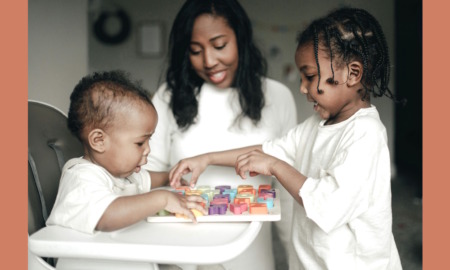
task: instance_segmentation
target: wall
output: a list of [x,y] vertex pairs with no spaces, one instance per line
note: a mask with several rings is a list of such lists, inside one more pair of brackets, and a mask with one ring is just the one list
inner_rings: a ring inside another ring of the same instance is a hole
[[29,84],[28,95],[29,99],[41,101],[54,105],[67,114],[69,105],[69,97],[73,88],[80,78],[88,72],[88,47],[87,24],[87,6],[88,0],[65,1],[53,0],[33,0],[28,2],[28,31],[29,49],[28,76]]
[[[247,12],[253,24],[255,37],[260,47],[267,58],[269,66],[269,76],[286,84],[291,90],[296,100],[299,121],[303,121],[307,117],[312,114],[312,104],[308,103],[305,97],[299,93],[299,76],[294,64],[295,40],[297,33],[316,17],[324,15],[333,8],[343,5],[349,5],[366,9],[378,19],[385,32],[389,44],[391,58],[394,68],[394,1],[388,0],[373,1],[369,0],[321,0],[319,5],[318,1],[306,0],[285,0],[276,2],[269,0],[240,0],[241,3]],[[154,92],[160,84],[160,79],[164,71],[164,56],[153,58],[143,58],[138,55],[136,47],[139,40],[137,34],[137,24],[146,20],[162,22],[165,26],[165,39],[166,44],[172,21],[178,10],[184,1],[180,0],[163,1],[155,0],[142,1],[136,0],[115,0],[114,3],[123,8],[133,20],[134,28],[128,40],[121,44],[112,46],[100,43],[94,36],[90,27],[89,34],[89,66],[91,71],[115,68],[120,68],[130,71],[136,79],[141,79],[144,85],[149,91]],[[373,100],[380,113],[382,120],[387,128],[392,160],[394,160],[393,144],[394,140],[393,128],[394,124],[394,103],[386,97]],[[103,8],[111,8],[110,1],[102,1]],[[394,70],[392,71],[390,88],[394,90]],[[95,1],[95,10],[101,5],[100,1]],[[91,23],[95,18],[92,11],[90,17]],[[286,69],[292,69],[294,73],[286,73]]]
[[[164,32],[163,40],[165,48],[171,23],[184,0],[172,0],[168,1],[154,0],[141,1],[137,0],[83,0],[69,1],[47,0],[29,0],[29,98],[48,102],[67,112],[69,104],[69,96],[74,86],[82,76],[89,72],[100,70],[107,70],[119,68],[131,72],[134,78],[142,80],[144,86],[153,93],[160,83],[165,69],[165,51],[159,57],[143,57],[139,55],[137,48],[138,43],[137,26],[144,21],[157,21],[162,23]],[[242,0],[241,2],[252,21],[256,40],[267,58],[269,66],[269,76],[286,84],[291,90],[296,100],[299,122],[312,114],[312,106],[299,91],[299,78],[294,64],[295,39],[297,32],[313,19],[326,13],[333,8],[346,4],[367,9],[380,21],[389,44],[393,69],[391,78],[391,87],[395,92],[394,21],[394,1],[388,0],[373,1],[369,0],[321,0],[319,5],[317,1],[307,0],[285,0],[276,2],[269,0]],[[101,10],[118,7],[122,7],[131,18],[132,28],[131,33],[126,41],[118,45],[106,45],[98,41],[93,34],[92,25]],[[392,159],[394,161],[394,103],[386,98],[373,100],[387,129]],[[286,74],[285,69],[293,68],[293,73]]]

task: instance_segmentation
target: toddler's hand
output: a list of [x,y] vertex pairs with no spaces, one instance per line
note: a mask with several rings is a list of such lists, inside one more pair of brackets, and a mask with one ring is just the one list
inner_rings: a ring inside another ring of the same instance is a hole
[[273,166],[278,160],[272,156],[266,154],[259,150],[254,150],[244,154],[238,156],[235,166],[236,173],[243,179],[246,179],[246,172],[248,172],[251,177],[261,174],[270,176],[272,175],[271,170]]
[[189,209],[195,209],[201,212],[205,215],[208,214],[205,208],[200,203],[206,203],[205,199],[199,196],[194,195],[190,196],[184,196],[171,192],[169,192],[167,199],[167,204],[165,208],[169,212],[177,214],[181,214],[192,220],[195,224],[197,222],[194,213]]
[[169,181],[171,186],[175,188],[179,187],[182,180],[182,176],[189,173],[193,173],[192,174],[190,182],[190,187],[194,187],[197,181],[200,174],[205,170],[208,165],[208,161],[206,155],[201,155],[193,157],[184,159],[180,161],[173,167],[169,173]]

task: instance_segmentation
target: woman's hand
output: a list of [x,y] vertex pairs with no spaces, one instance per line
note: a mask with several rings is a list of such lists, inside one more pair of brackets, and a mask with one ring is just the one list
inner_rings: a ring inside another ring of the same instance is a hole
[[170,186],[175,187],[173,188],[179,187],[182,181],[182,176],[189,173],[192,173],[191,179],[189,185],[192,187],[194,187],[201,173],[205,170],[208,165],[208,159],[207,155],[200,155],[193,157],[184,159],[180,161],[173,167],[169,173],[169,180]]

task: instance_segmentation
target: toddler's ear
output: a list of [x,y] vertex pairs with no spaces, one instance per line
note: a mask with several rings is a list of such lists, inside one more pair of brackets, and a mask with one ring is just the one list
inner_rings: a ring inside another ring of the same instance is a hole
[[354,61],[348,64],[349,73],[348,77],[349,76],[347,83],[349,87],[353,86],[361,82],[362,77],[363,73],[363,67],[362,63],[358,62],[359,61]]
[[95,129],[91,131],[90,131],[88,135],[88,141],[90,146],[93,150],[101,153],[105,151],[106,142],[106,138],[107,134],[101,129]]

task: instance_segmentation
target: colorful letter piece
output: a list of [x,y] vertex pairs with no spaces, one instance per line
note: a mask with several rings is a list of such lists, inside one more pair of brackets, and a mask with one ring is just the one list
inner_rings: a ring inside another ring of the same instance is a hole
[[267,189],[262,189],[260,193],[261,194],[267,193],[271,193],[273,196],[273,198],[276,198],[276,193],[275,189],[265,190]]
[[244,188],[246,189],[242,189],[239,193],[240,194],[250,194],[254,196],[256,195],[256,190],[253,188]]
[[176,194],[177,193],[184,196],[186,192],[186,191],[190,191],[190,188],[187,186],[181,186],[175,189]]
[[204,214],[198,210],[196,209],[190,209],[193,213],[195,217],[203,216]]
[[208,210],[208,214],[211,215],[225,215],[227,210],[227,205],[225,204],[219,204],[215,205],[210,205],[209,209]]
[[262,184],[263,185],[259,185],[258,191],[259,195],[263,189],[268,190],[272,189],[272,186],[267,184],[266,185]]
[[214,195],[213,200],[216,199],[221,198],[225,198],[227,199],[227,203],[231,202],[230,201],[230,197],[229,194],[216,194],[218,195]]
[[206,194],[208,197],[210,202],[211,201],[213,200],[213,197],[215,194],[213,190],[210,190],[206,191],[202,194]]
[[250,203],[250,211],[249,209],[250,214],[268,214],[268,209],[266,204],[264,203]]
[[[208,215],[226,215],[229,207],[230,213],[236,215],[241,215],[248,211],[249,214],[268,214],[270,209],[274,208],[274,199],[276,195],[276,191],[269,185],[260,185],[257,190],[251,185],[240,185],[236,188],[231,189],[229,185],[215,186],[214,190],[209,186],[205,185],[203,186],[199,186],[193,190],[186,186],[182,186],[173,190],[175,192],[183,195],[184,196],[196,195],[200,196],[206,200],[206,203],[202,203],[203,207],[208,208]],[[157,213],[157,216],[174,215],[166,210],[162,210]],[[196,217],[205,215],[202,212],[195,209],[190,209]],[[176,217],[188,218],[185,215],[175,214]]]
[[274,194],[273,193],[263,192],[265,193],[260,193],[258,197],[259,198],[267,199],[268,198],[272,198],[273,200],[274,196],[273,198]]
[[220,194],[222,194],[224,190],[229,189],[232,187],[228,185],[222,185],[220,186],[216,186],[215,189],[220,190]]
[[239,185],[237,188],[237,193],[240,193],[242,190],[243,189],[253,188],[253,186],[251,185]]
[[243,193],[238,193],[236,196],[236,198],[247,198],[251,201],[249,202],[254,202],[254,196],[253,194]]
[[228,203],[228,198],[224,197],[226,198],[217,198],[213,199],[210,203],[210,206],[213,205],[225,204],[227,207]]
[[248,207],[246,203],[231,203],[230,206],[230,211],[234,213],[235,214],[241,214],[246,211],[247,211]]
[[188,196],[195,195],[200,196],[203,192],[199,190],[187,190],[186,192],[185,190],[185,195]]
[[248,208],[249,206],[251,202],[250,203],[250,198],[235,198],[234,201],[235,204],[240,204],[245,203],[247,206]]
[[196,190],[199,190],[203,192],[210,190],[211,190],[211,187],[207,185],[201,185],[203,186],[198,186],[197,185]]
[[235,197],[236,197],[237,191],[237,189],[227,189],[223,191],[222,195],[227,195],[228,193],[230,200],[230,202],[233,202]]
[[172,215],[172,213],[166,210],[163,209],[157,212],[158,217],[159,216],[165,216]]
[[274,205],[273,198],[267,197],[266,198],[262,197],[258,197],[257,199],[257,203],[264,203],[266,204],[268,209],[270,209],[274,207]]
[[210,199],[208,195],[204,193],[203,192],[200,196],[206,200],[206,204],[209,205]]

